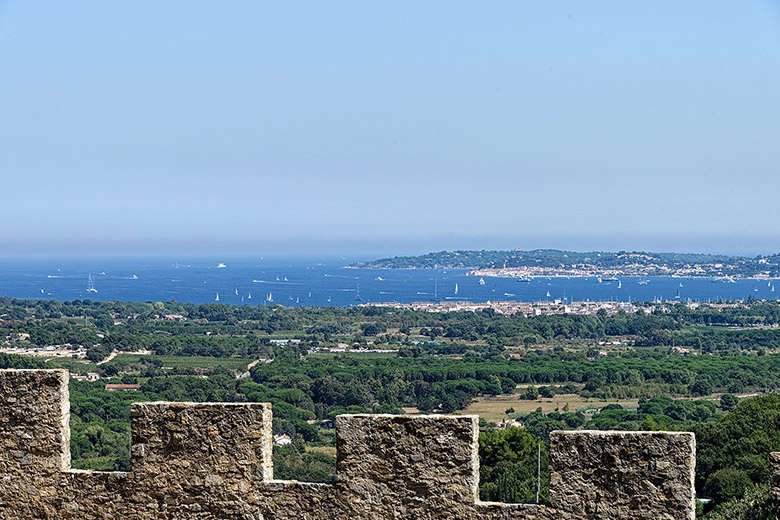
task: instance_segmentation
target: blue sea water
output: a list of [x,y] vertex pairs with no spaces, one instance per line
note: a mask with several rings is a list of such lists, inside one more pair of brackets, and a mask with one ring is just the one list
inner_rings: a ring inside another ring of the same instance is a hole
[[[477,277],[465,276],[467,270],[449,269],[351,269],[344,266],[364,258],[256,258],[205,258],[51,259],[5,259],[0,261],[0,296],[24,299],[148,301],[176,301],[194,303],[208,303],[217,301],[230,304],[264,305],[270,302],[288,306],[347,306],[359,304],[358,293],[363,302],[400,302],[431,301],[437,298],[443,301],[542,301],[556,299],[602,301],[652,301],[657,299],[687,301],[732,300],[749,298],[775,299],[774,281],[738,280],[733,283],[714,282],[708,278],[687,279],[658,277],[646,278],[627,277],[617,281],[599,283],[595,278],[536,278],[529,282],[519,282],[514,279],[485,277],[482,285]],[[97,292],[87,292],[89,275]]]

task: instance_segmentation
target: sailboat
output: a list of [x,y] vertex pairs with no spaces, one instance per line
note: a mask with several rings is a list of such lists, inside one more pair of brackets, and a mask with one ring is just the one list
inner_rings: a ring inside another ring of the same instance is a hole
[[237,296],[239,295],[238,290],[236,287],[235,291],[235,295]]
[[248,293],[247,299],[251,300],[252,298],[251,293]]
[[479,285],[484,286],[485,284],[484,278],[480,278],[479,281]]
[[88,285],[86,291],[87,292],[93,293],[97,293],[98,292],[96,288],[94,287],[94,283],[92,278],[91,273],[89,273],[88,278]]
[[546,294],[546,297],[550,298],[549,297],[551,296],[551,292],[550,294],[549,289]]
[[458,284],[456,283],[455,285],[454,294],[457,295],[458,293]]
[[618,283],[617,289],[618,287],[618,289],[622,288],[622,281],[619,280]]
[[216,293],[215,301],[220,301],[219,295],[220,294]]
[[266,301],[269,302],[273,302],[273,299],[272,294],[273,293],[269,292],[266,298]]

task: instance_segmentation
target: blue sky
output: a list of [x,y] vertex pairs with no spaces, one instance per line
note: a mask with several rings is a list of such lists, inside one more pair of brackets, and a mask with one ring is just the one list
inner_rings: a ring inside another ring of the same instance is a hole
[[761,253],[780,252],[780,3],[775,1],[425,2],[131,1],[28,2],[0,0],[0,254],[296,253],[393,254],[457,248],[509,248],[630,249]]

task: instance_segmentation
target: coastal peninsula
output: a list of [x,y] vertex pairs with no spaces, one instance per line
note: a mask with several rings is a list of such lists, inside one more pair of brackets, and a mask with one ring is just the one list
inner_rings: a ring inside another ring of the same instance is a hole
[[506,277],[522,279],[537,277],[602,277],[606,279],[622,276],[645,277],[665,276],[678,277],[708,277],[727,283],[739,278],[767,279],[780,277],[780,254],[751,257],[690,253],[655,253],[639,251],[629,252],[625,251],[613,252],[599,251],[583,252],[549,249],[537,249],[527,251],[519,250],[499,251],[476,250],[443,251],[417,256],[394,257],[353,264],[349,267],[364,268],[414,269],[420,268],[469,269],[468,275],[475,276]]

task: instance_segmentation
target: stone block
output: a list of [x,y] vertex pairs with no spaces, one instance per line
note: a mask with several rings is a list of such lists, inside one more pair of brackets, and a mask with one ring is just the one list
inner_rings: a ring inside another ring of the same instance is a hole
[[132,420],[132,470],[135,478],[154,483],[154,487],[174,489],[179,492],[197,493],[209,489],[229,490],[236,493],[247,492],[253,484],[272,480],[272,420],[270,403],[186,403],[156,402],[152,403],[134,403],[131,410]]
[[601,518],[679,520],[695,520],[695,439],[693,433],[683,432],[556,431],[551,434],[550,443],[551,478],[550,485],[550,506],[569,518]]
[[337,481],[352,502],[376,510],[397,508],[406,509],[413,508],[445,507],[449,504],[474,504],[478,496],[478,416],[406,415],[343,415],[336,418],[338,442]]

